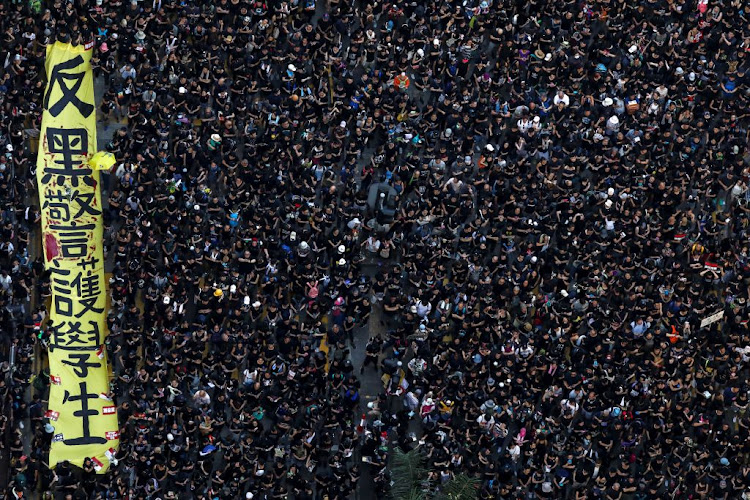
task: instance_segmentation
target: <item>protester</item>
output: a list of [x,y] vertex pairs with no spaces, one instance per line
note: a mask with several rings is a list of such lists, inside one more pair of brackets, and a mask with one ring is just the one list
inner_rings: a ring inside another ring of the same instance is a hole
[[[15,365],[1,384],[11,466],[8,494],[33,491],[73,498],[347,498],[385,494],[387,454],[396,446],[421,449],[429,466],[432,492],[460,473],[477,478],[479,498],[741,498],[750,489],[750,417],[748,413],[749,226],[748,8],[739,0],[565,3],[548,1],[315,2],[57,0],[0,4],[5,67],[0,72],[1,288],[6,344],[16,343]],[[113,473],[101,477],[68,466],[46,467],[50,423],[43,418],[44,374],[32,372],[31,345],[45,343],[43,321],[51,284],[30,242],[39,237],[34,164],[42,107],[44,47],[59,37],[95,42],[99,131],[119,161],[104,181],[111,298],[108,345],[121,424],[121,447]],[[384,385],[368,402],[361,389],[375,364]]]

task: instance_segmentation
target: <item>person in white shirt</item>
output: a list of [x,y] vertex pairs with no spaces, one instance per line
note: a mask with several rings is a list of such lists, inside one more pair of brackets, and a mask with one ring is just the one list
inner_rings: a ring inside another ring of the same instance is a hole
[[553,99],[553,102],[555,106],[562,102],[566,107],[568,106],[570,102],[570,98],[569,97],[564,91],[560,90],[559,90]]
[[606,124],[606,127],[609,133],[615,133],[619,130],[620,126],[620,122],[619,119],[616,115],[612,115],[608,120]]
[[424,319],[428,317],[428,316],[432,310],[432,304],[428,301],[424,301],[427,303],[423,303],[421,298],[417,301],[416,306],[417,314],[420,318]]
[[194,394],[193,399],[196,404],[200,406],[205,406],[210,405],[211,399],[208,393],[204,390],[199,390]]
[[4,291],[8,292],[12,283],[12,279],[8,274],[7,270],[3,270],[0,274],[0,285]]
[[532,128],[533,124],[526,115],[518,120],[517,124],[519,131],[523,134],[525,134]]
[[381,242],[373,236],[369,236],[365,242],[365,246],[368,251],[373,254],[377,254],[381,246]]
[[449,191],[452,193],[459,193],[464,184],[463,181],[456,177],[452,177],[443,185],[443,192]]
[[136,71],[132,65],[130,64],[125,64],[120,70],[120,74],[122,79],[125,80],[128,78],[132,78],[134,81],[136,78]]

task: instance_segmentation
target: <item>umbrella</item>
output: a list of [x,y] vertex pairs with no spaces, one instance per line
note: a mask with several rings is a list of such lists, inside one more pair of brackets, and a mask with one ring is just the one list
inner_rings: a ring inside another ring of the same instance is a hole
[[109,170],[116,162],[115,156],[112,153],[104,151],[99,151],[92,156],[89,161],[89,165],[96,170]]

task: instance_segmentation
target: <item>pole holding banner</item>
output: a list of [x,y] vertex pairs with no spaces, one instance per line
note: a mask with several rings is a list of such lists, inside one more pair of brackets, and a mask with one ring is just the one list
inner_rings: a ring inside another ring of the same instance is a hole
[[46,415],[54,429],[50,455],[50,466],[66,461],[81,467],[86,457],[91,458],[98,473],[107,472],[119,443],[119,428],[115,404],[109,395],[109,371],[104,344],[106,333],[106,288],[104,276],[102,209],[98,169],[88,164],[96,149],[96,118],[92,68],[90,64],[93,44],[86,46],[57,42],[47,48],[45,66],[47,78],[37,168],[37,177],[42,214],[42,244],[46,269],[51,273],[52,299],[49,321],[50,396]]

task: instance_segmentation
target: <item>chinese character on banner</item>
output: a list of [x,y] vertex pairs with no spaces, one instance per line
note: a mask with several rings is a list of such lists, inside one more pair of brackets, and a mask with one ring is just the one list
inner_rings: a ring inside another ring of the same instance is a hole
[[88,153],[88,133],[86,129],[82,128],[65,129],[61,128],[47,127],[46,132],[46,143],[48,152],[54,154],[53,166],[47,166],[41,179],[42,184],[47,184],[55,178],[59,185],[65,185],[66,178],[70,178],[70,184],[74,187],[79,186],[79,177],[87,185],[91,187],[96,186],[91,169],[87,167],[86,161]]
[[91,357],[91,353],[69,353],[60,361],[64,364],[72,367],[75,374],[80,378],[86,378],[89,374],[89,368],[98,368],[102,367],[102,363],[98,362],[90,362]]
[[[82,192],[78,190],[64,189],[52,189],[47,191],[42,209],[49,209],[49,219],[60,222],[67,222],[78,219],[84,215],[88,215],[97,217],[102,215],[101,211],[94,206],[95,200],[95,192]],[[71,215],[71,210],[77,211]]]
[[94,224],[87,224],[77,225],[73,223],[70,225],[54,224],[50,224],[49,229],[52,231],[57,231],[58,247],[63,258],[74,259],[82,258],[87,256],[89,247],[89,239],[95,226]]
[[73,415],[80,418],[80,424],[82,429],[80,437],[62,440],[66,445],[73,446],[96,444],[103,444],[107,443],[107,438],[91,435],[91,417],[99,415],[99,411],[92,409],[89,404],[89,400],[99,400],[99,394],[87,392],[87,382],[80,382],[79,387],[80,391],[78,395],[70,393],[67,389],[64,393],[63,404],[80,402],[80,410],[74,410]]
[[91,320],[83,321],[74,319],[63,320],[59,325],[52,325],[52,330],[50,344],[50,352],[59,349],[72,351],[89,350],[94,346],[100,344],[102,339],[98,321]]
[[[44,102],[44,106],[54,118],[63,112],[68,104],[72,104],[83,117],[89,117],[94,110],[94,105],[83,101],[78,97],[78,92],[82,85],[86,75],[85,71],[75,72],[69,72],[85,63],[81,55],[55,65],[52,70],[47,87]],[[55,88],[59,89],[62,95],[57,101],[50,105],[51,96]]]
[[[51,278],[55,309],[61,316],[68,318],[72,317],[79,318],[90,312],[98,314],[103,313],[104,308],[95,306],[102,296],[101,280],[101,273],[97,273],[90,270],[85,273],[72,270],[53,267],[49,269],[51,273]],[[74,311],[73,305],[74,301],[78,306],[79,311]]]

